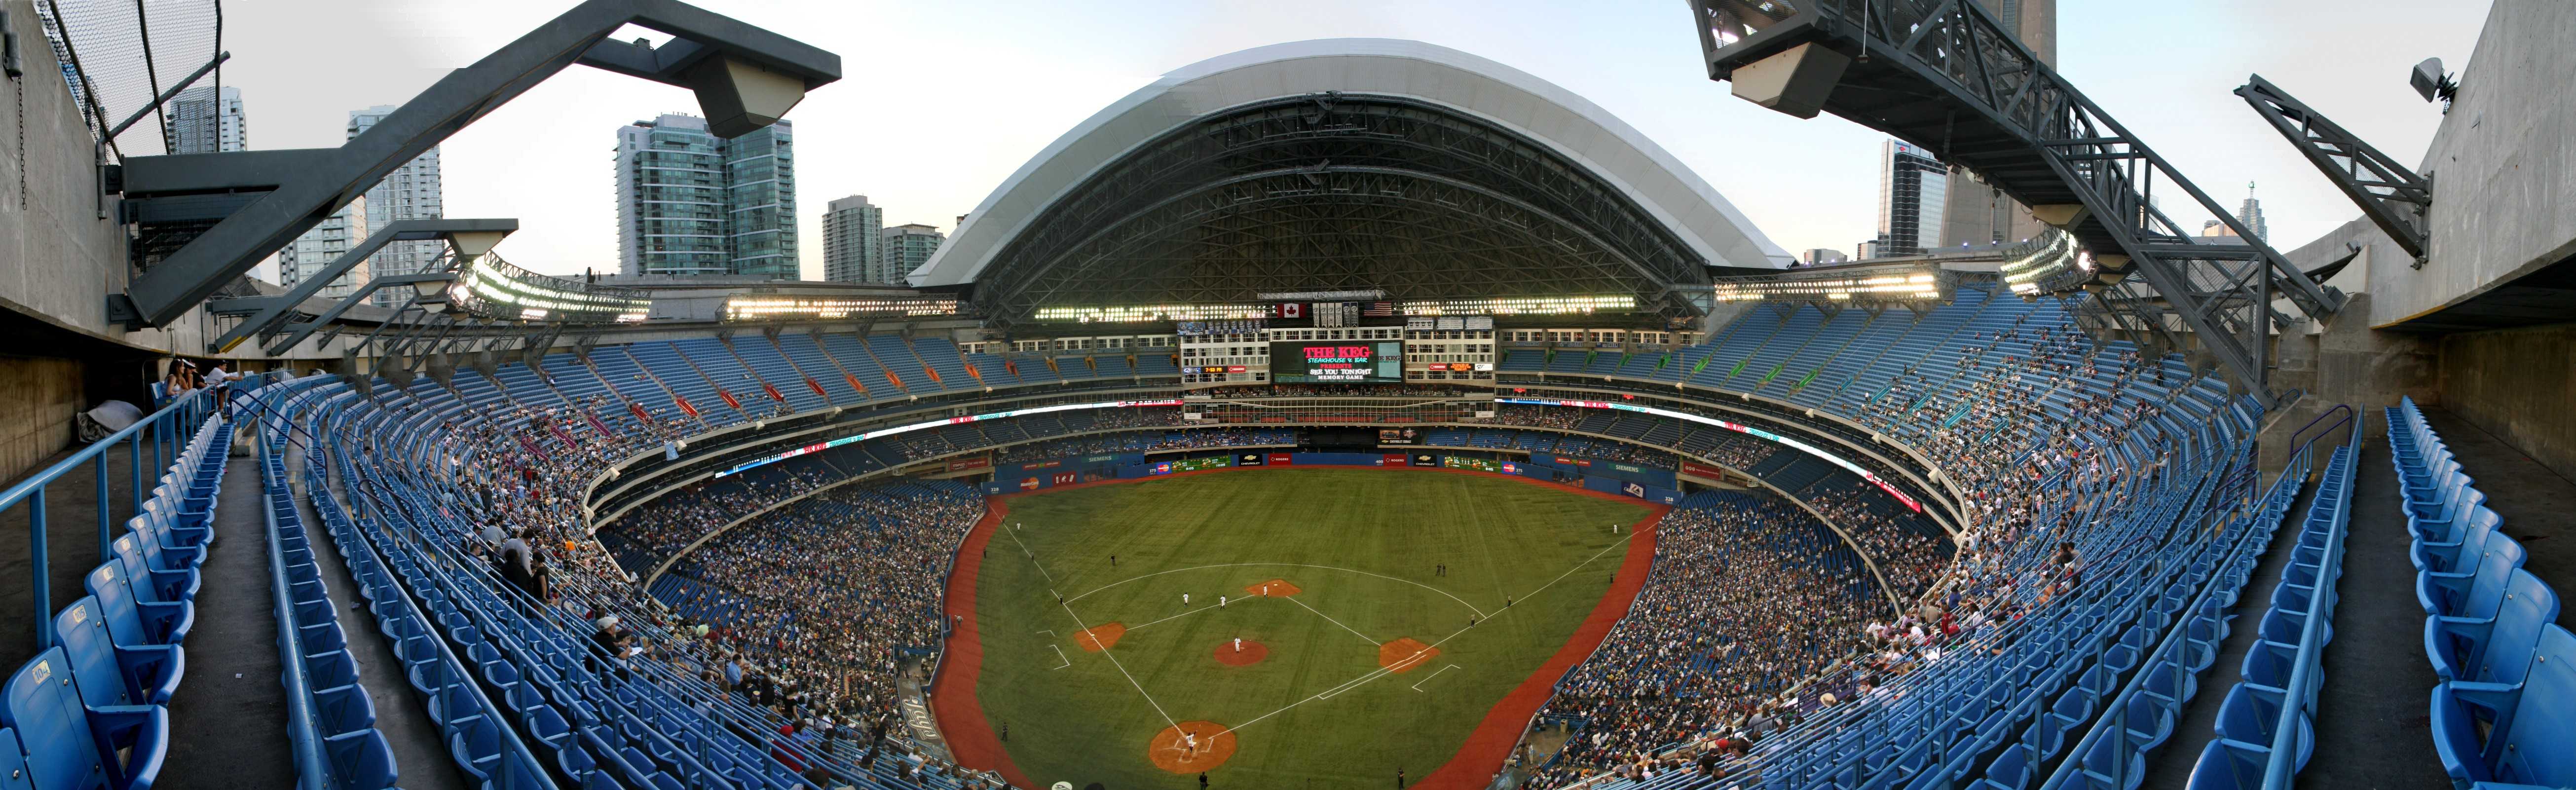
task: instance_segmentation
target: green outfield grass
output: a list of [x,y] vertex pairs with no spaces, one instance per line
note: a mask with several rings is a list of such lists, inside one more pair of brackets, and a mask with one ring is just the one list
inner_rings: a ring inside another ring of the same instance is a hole
[[[1451,758],[1491,707],[1557,651],[1604,595],[1644,507],[1501,478],[1410,470],[1277,468],[1228,472],[1015,497],[981,564],[976,607],[984,650],[977,693],[990,726],[1008,729],[1006,747],[1016,765],[1043,787],[1060,780],[1124,790],[1196,788],[1196,778],[1158,769],[1147,757],[1149,741],[1172,722],[1207,721],[1236,729],[1237,753],[1208,774],[1214,788],[1336,788],[1389,785],[1398,766],[1417,780]],[[1379,644],[1403,638],[1437,644],[1439,654],[1402,673],[1384,673],[1324,698],[1309,699],[1379,670]],[[1267,646],[1266,660],[1240,668],[1220,664],[1213,654],[1237,636]],[[1128,629],[1107,654],[1082,650],[1073,634],[1116,621]],[[1243,598],[1243,587],[1277,577],[1304,589],[1292,598]]]

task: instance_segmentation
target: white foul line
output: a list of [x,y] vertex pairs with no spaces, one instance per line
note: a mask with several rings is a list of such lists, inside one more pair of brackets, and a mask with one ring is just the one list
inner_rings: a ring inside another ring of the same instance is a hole
[[[1093,642],[1099,646],[1101,655],[1109,659],[1113,664],[1130,682],[1158,713],[1166,719],[1168,725],[1177,728],[1177,723],[1142,687],[1115,657],[1108,643],[1100,642],[1096,634]],[[1061,608],[1087,633],[1090,629],[1068,605],[1059,604]]]
[[1284,599],[1322,617],[1328,621],[1359,637],[1365,642],[1374,646],[1380,644],[1378,641],[1315,609],[1290,596]]
[[[1100,647],[1099,652],[1111,662],[1131,684],[1166,721],[1168,725],[1177,728],[1177,723],[1150,695],[1123,666],[1115,657],[1107,643],[1100,642],[1095,634],[1094,643]],[[1060,608],[1081,628],[1081,632],[1090,632],[1090,627],[1066,604],[1060,602]],[[1043,566],[1017,537],[1013,534],[1014,543],[1019,543],[1024,552],[1043,575],[1047,573]],[[1048,577],[1052,584],[1051,573]]]
[[1011,536],[1015,543],[1019,545],[1025,555],[1031,560],[1033,564],[1052,585],[1054,581],[1050,573],[1045,570],[1042,563],[1038,562],[1033,552],[1011,531],[1005,529],[1005,533]]
[[1458,668],[1457,665],[1451,664],[1444,667],[1437,671],[1432,676],[1427,676],[1412,686],[1412,690],[1419,692],[1423,691],[1420,687],[1423,683],[1432,679],[1449,670]]

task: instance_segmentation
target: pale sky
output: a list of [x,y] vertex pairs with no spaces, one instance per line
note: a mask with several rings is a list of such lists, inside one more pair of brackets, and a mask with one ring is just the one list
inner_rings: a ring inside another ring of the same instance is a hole
[[[1829,246],[1847,253],[1875,232],[1878,133],[1829,115],[1805,121],[1753,106],[1706,78],[1687,5],[1680,0],[1607,0],[1587,3],[1316,0],[1301,2],[935,2],[696,0],[699,5],[840,54],[844,79],[814,91],[794,110],[804,275],[820,278],[819,216],[828,200],[861,193],[884,208],[887,225],[918,221],[948,230],[1025,160],[1084,118],[1163,73],[1214,55],[1285,41],[1339,37],[1412,38],[1462,50],[1524,70],[1593,100],[1677,155],[1787,251]],[[2406,69],[2430,56],[2463,73],[2489,3],[2484,0],[2159,0],[2060,0],[2059,71],[2228,208],[2257,181],[2276,247],[2292,248],[2359,214],[2353,206],[2230,91],[2257,72],[2404,162],[2420,159],[2441,115],[2406,86]],[[253,149],[336,146],[343,140],[347,110],[405,101],[450,69],[466,65],[572,5],[561,0],[352,3],[341,0],[239,0],[226,4],[224,83],[242,88]],[[616,127],[667,112],[699,112],[686,90],[573,66],[448,140],[442,149],[448,217],[518,217],[522,229],[497,250],[518,265],[559,275],[616,268],[612,150]],[[2164,199],[2166,210],[2194,228],[2203,217]]]

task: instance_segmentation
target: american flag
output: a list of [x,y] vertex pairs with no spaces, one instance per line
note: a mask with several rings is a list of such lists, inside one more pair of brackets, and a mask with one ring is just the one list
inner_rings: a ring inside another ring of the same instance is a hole
[[1366,303],[1362,313],[1363,317],[1393,317],[1395,313],[1393,303],[1384,301]]

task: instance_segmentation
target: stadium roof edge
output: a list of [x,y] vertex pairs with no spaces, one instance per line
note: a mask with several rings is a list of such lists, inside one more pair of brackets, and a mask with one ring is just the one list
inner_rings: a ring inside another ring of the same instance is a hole
[[1447,47],[1401,39],[1346,38],[1298,41],[1252,48],[1209,58],[1173,71],[1102,109],[1050,143],[987,196],[924,265],[909,274],[914,286],[952,286],[972,282],[1003,248],[1066,193],[1159,135],[1209,113],[1252,102],[1334,91],[1396,95],[1447,105],[1539,141],[1625,193],[1712,265],[1779,269],[1794,259],[1702,178],[1645,135],[1597,105],[1557,85],[1501,63]]

